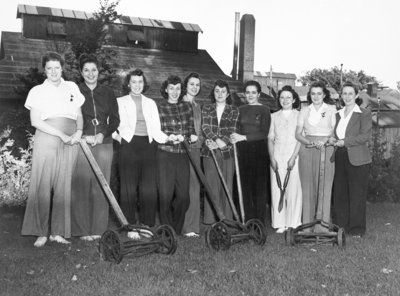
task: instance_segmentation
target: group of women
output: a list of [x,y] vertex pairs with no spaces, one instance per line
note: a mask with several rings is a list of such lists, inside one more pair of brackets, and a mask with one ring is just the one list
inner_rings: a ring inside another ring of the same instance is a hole
[[[108,225],[108,202],[85,157],[78,145],[79,141],[87,141],[106,179],[110,179],[113,150],[113,139],[119,142],[118,163],[120,182],[120,206],[129,223],[151,227],[155,225],[157,211],[161,224],[171,225],[177,233],[190,237],[198,237],[200,233],[200,182],[181,142],[187,140],[190,144],[190,152],[198,165],[202,164],[207,181],[218,199],[216,203],[227,218],[232,218],[232,211],[217,168],[217,163],[228,186],[228,193],[232,194],[235,168],[234,150],[237,145],[246,220],[256,218],[265,223],[270,181],[272,197],[272,226],[281,232],[317,218],[330,221],[330,196],[334,177],[334,219],[349,232],[363,235],[365,231],[365,185],[370,159],[366,145],[371,128],[369,111],[355,105],[359,92],[354,85],[343,85],[344,108],[336,114],[336,108],[329,104],[329,93],[323,84],[312,84],[308,98],[311,105],[297,112],[299,97],[291,87],[285,86],[278,94],[278,103],[281,109],[271,115],[269,108],[259,102],[261,87],[257,81],[246,81],[244,88],[247,103],[239,108],[232,105],[229,86],[226,81],[216,80],[210,94],[211,103],[201,106],[197,100],[201,90],[201,79],[197,73],[190,73],[183,81],[177,76],[171,75],[161,84],[160,92],[164,99],[157,104],[143,94],[148,87],[145,74],[139,69],[129,72],[125,79],[126,96],[116,98],[111,89],[98,83],[99,63],[95,55],[84,55],[79,59],[83,82],[78,86],[62,79],[63,58],[55,53],[47,53],[42,60],[47,80],[30,91],[25,105],[30,111],[32,125],[36,128],[30,188],[22,230],[22,235],[36,235],[35,247],[42,247],[49,240],[67,244],[70,236],[77,236],[86,241],[98,240]],[[283,178],[287,171],[291,172],[285,195],[284,208],[278,210],[280,190],[274,180],[277,173]],[[204,204],[204,223],[211,224],[219,219],[206,197]],[[323,202],[317,204],[319,184],[319,168],[324,165],[324,179]],[[139,239],[142,234],[132,230],[127,234],[130,239]],[[334,151],[335,165],[331,162]]]

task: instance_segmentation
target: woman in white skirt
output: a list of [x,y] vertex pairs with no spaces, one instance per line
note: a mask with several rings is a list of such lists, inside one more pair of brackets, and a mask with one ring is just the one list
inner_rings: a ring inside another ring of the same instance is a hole
[[[268,137],[268,146],[270,158],[271,170],[271,213],[272,227],[277,229],[276,233],[283,233],[287,228],[291,227],[295,228],[301,224],[302,204],[302,192],[299,174],[297,157],[300,149],[300,142],[296,141],[295,134],[299,112],[295,108],[299,107],[300,102],[298,94],[293,90],[291,86],[284,86],[278,93],[278,105],[282,108],[271,115],[271,125]],[[286,188],[284,197],[283,208],[279,212],[278,207],[281,193],[276,180],[276,174],[279,174],[282,186],[284,186],[284,179],[289,169],[290,171],[290,177]]]

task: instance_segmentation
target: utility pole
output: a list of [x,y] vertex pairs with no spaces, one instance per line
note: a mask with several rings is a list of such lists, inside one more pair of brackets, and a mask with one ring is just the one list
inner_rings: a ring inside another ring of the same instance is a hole
[[342,73],[343,63],[341,63],[340,66],[340,90],[342,87],[343,82],[343,78],[342,75],[343,77]]

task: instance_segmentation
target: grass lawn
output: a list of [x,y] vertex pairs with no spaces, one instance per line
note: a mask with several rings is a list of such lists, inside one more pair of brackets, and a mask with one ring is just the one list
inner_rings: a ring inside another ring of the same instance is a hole
[[99,259],[96,243],[83,242],[78,239],[72,239],[72,244],[67,246],[51,243],[39,249],[33,247],[34,237],[20,237],[23,209],[0,208],[0,295],[400,295],[400,204],[369,204],[367,213],[368,221],[367,235],[361,239],[348,237],[345,250],[331,245],[308,246],[302,245],[291,247],[285,245],[283,235],[273,233],[272,229],[268,230],[267,243],[262,247],[254,245],[250,242],[234,245],[227,251],[216,252],[207,248],[203,237],[199,239],[179,238],[177,252],[173,255],[153,254],[138,258],[125,257],[119,265],[112,264]]

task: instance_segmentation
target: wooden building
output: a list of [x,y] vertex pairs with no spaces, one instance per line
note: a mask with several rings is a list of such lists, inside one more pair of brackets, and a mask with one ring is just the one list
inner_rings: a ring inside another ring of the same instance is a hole
[[[149,83],[150,87],[146,95],[157,100],[161,98],[160,89],[162,81],[172,74],[179,75],[182,79],[191,72],[196,72],[200,74],[202,81],[200,99],[207,101],[215,79],[224,79],[229,83],[232,92],[241,92],[243,83],[226,76],[206,50],[198,48],[198,36],[202,31],[199,25],[195,24],[127,16],[123,16],[114,23],[108,24],[107,33],[107,47],[115,50],[116,56],[113,65],[119,77],[119,82],[113,88],[118,95],[122,94],[121,82],[129,71],[140,67],[144,71]],[[25,100],[14,92],[14,88],[21,85],[17,75],[24,74],[29,68],[34,67],[41,69],[40,60],[44,52],[51,51],[56,51],[62,54],[69,47],[68,36],[80,29],[83,23],[92,17],[91,13],[81,11],[28,5],[18,5],[17,17],[22,19],[22,32],[2,32],[0,55],[0,100]]]

